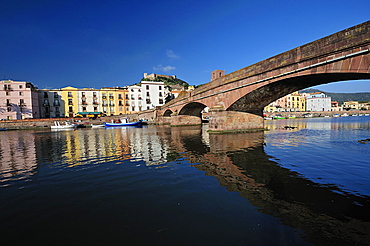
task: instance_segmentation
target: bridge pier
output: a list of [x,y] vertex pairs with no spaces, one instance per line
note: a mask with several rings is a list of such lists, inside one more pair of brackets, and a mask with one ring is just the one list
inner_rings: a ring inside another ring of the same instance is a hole
[[196,116],[186,115],[171,115],[170,125],[173,126],[184,126],[197,125],[201,125],[202,123],[201,118]]
[[264,122],[263,117],[253,114],[243,112],[231,111],[227,111],[222,108],[214,108],[209,111],[210,112],[209,131],[211,133],[216,133],[239,132],[262,131],[264,128]]

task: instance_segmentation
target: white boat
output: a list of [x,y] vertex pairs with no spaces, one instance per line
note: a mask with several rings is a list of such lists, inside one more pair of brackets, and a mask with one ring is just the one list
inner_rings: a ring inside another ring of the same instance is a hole
[[338,114],[334,114],[333,117],[340,117],[340,115]]
[[346,113],[345,113],[341,115],[341,117],[345,117],[350,116]]
[[104,124],[101,124],[97,125],[91,124],[91,127],[94,128],[99,128],[104,127]]
[[66,122],[64,123],[66,124],[60,124],[57,120],[56,122],[55,120],[54,125],[51,126],[51,129],[73,129],[77,128],[78,125],[74,123]]

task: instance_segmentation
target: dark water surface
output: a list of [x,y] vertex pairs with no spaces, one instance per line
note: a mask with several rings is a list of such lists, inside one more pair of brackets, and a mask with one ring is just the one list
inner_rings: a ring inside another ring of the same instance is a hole
[[[9,131],[0,133],[0,245],[229,245],[370,245],[370,144],[357,141],[370,138],[370,116],[356,117],[299,119],[266,121],[265,126],[269,131],[254,133],[210,135],[206,132],[206,127],[184,127],[150,126],[143,128],[80,129],[76,131]],[[285,130],[284,126],[298,127],[291,130]]]

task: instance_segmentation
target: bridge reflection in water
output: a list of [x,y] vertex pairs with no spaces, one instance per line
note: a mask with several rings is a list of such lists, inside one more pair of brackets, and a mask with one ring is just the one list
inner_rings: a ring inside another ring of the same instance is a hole
[[238,192],[254,206],[259,207],[259,211],[280,218],[284,224],[303,231],[308,235],[310,241],[318,245],[349,245],[353,244],[367,245],[370,241],[370,210],[369,197],[363,197],[347,194],[339,193],[339,187],[326,187],[306,179],[297,173],[282,167],[274,161],[274,157],[266,154],[264,150],[264,132],[217,135],[207,135],[207,141],[202,137],[201,130],[183,130],[177,135],[173,136],[178,150],[184,151],[184,155],[192,162],[197,169],[204,171],[207,175],[211,175],[217,178],[221,185],[232,191]]

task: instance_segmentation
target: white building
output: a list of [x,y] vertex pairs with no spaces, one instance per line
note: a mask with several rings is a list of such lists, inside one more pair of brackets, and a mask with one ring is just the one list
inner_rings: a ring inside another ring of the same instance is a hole
[[306,111],[331,111],[331,97],[327,97],[324,93],[319,92],[309,95],[306,99]]
[[143,106],[142,97],[142,91],[141,86],[136,85],[132,85],[128,87],[129,101],[129,111],[132,113],[140,111],[142,111],[142,104]]
[[141,81],[142,94],[143,100],[143,110],[152,109],[158,106],[164,105],[165,92],[164,87],[164,82],[146,81]]
[[130,112],[136,112],[156,108],[154,107],[164,105],[165,101],[165,89],[164,82],[148,81],[141,81],[141,86],[135,85],[129,86],[128,88],[130,103]]
[[21,81],[15,81],[8,79],[10,80],[0,80],[0,119],[15,120],[30,118],[40,118],[39,111],[39,105],[37,88],[33,84],[29,82]]

